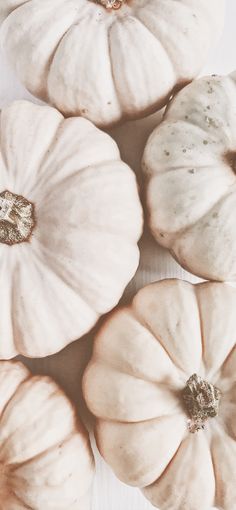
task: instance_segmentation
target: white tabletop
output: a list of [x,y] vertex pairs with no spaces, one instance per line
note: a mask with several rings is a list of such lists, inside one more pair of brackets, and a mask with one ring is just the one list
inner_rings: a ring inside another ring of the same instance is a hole
[[[51,375],[61,384],[77,405],[79,413],[89,428],[91,433],[96,459],[96,474],[92,498],[92,510],[150,510],[154,508],[142,495],[140,491],[126,486],[117,480],[98,453],[94,444],[92,431],[93,421],[86,410],[81,393],[81,380],[82,374],[90,355],[92,344],[92,338],[90,334],[87,337],[75,342],[58,354],[44,359],[24,360],[35,373],[42,373]],[[123,300],[129,300],[137,289],[152,281],[169,277],[183,278],[196,283],[197,279],[182,269],[172,258],[167,251],[160,247],[154,242],[149,234],[145,232],[141,244],[141,261],[139,269],[134,279],[128,287]],[[143,120],[127,123],[121,127],[113,129],[110,133],[115,139],[119,145],[123,159],[140,175],[140,160],[145,142],[149,134],[160,118],[160,114],[156,114]],[[226,74],[236,69],[236,32],[235,28],[236,12],[236,0],[226,0],[227,8],[225,30],[217,48],[213,51],[204,70],[201,74]],[[37,102],[20,84],[7,64],[4,56],[0,53],[0,108],[14,99],[27,98]]]

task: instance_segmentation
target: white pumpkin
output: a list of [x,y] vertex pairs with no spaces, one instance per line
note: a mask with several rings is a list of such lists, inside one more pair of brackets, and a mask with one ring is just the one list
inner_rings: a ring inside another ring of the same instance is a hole
[[236,500],[235,476],[236,472],[236,313],[236,289],[221,283],[206,283],[195,285],[176,280],[166,280],[150,285],[138,292],[130,307],[113,312],[96,337],[92,359],[84,375],[83,388],[88,407],[96,417],[96,433],[98,448],[117,476],[125,483],[142,488],[146,497],[161,510],[210,510],[215,505],[222,510],[235,510]]
[[19,362],[0,361],[0,508],[6,510],[90,510],[91,485],[94,469],[93,457],[87,433],[77,417],[72,405],[63,392],[50,377],[34,376]]
[[64,119],[57,110],[19,100],[2,110],[0,118],[0,262],[0,357],[7,359],[19,353],[34,357],[46,356],[62,349],[65,345],[86,333],[96,322],[100,315],[114,307],[120,299],[125,287],[136,271],[139,259],[137,243],[142,227],[142,214],[135,176],[128,166],[120,160],[119,151],[114,141],[83,118]]
[[27,0],[2,0],[0,8],[0,23],[3,22],[2,33],[2,46],[18,76],[31,93],[52,104],[66,115],[83,115],[99,125],[107,126],[126,118],[139,117],[152,112],[165,105],[174,89],[193,79],[198,73],[206,60],[210,47],[214,45],[222,29],[224,17],[224,0],[121,0]]
[[154,236],[159,243],[169,249],[180,264],[189,271],[205,279],[224,280],[236,280],[236,231],[235,226],[236,204],[236,72],[228,76],[214,76],[202,78],[194,82],[178,93],[166,110],[163,123],[155,129],[149,139],[144,152],[143,165],[147,186],[147,202],[150,226]]

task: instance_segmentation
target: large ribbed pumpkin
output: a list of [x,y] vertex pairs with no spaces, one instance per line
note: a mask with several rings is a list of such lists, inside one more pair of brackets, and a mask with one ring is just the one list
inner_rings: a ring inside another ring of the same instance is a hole
[[34,376],[19,362],[0,361],[0,508],[6,510],[90,510],[91,488],[94,469],[93,457],[87,433],[77,417],[72,405],[63,392],[50,377]]
[[66,115],[83,115],[99,125],[107,126],[126,118],[140,117],[161,107],[165,104],[175,88],[193,79],[198,73],[206,60],[210,48],[216,41],[222,29],[224,17],[224,0],[101,0],[95,1],[83,0],[1,0],[0,19],[3,23],[2,46],[19,77],[28,89],[37,96],[54,105]]
[[213,505],[222,510],[236,510],[236,376],[236,289],[221,283],[207,283],[195,285],[176,280],[164,280],[140,290],[129,307],[113,312],[103,326],[95,339],[93,355],[84,377],[84,394],[89,408],[96,417],[96,436],[99,450],[119,478],[128,484],[142,488],[145,496],[160,510],[212,510]]
[[147,143],[144,154],[143,165],[146,181],[146,193],[149,223],[154,236],[159,243],[170,250],[179,263],[189,271],[205,279],[228,281],[236,280],[236,230],[235,226],[236,208],[236,72],[226,76],[212,76],[204,77],[191,83],[176,95],[165,112],[164,120],[152,133]]
[[135,272],[139,261],[139,252],[137,244],[142,228],[142,213],[135,176],[129,167],[121,161],[118,148],[113,140],[87,120],[82,118],[65,119],[56,109],[19,101],[3,109],[0,116],[0,271],[0,358],[12,358],[18,353],[34,357],[46,356],[60,350],[70,342],[82,336],[95,324],[101,314],[106,313],[117,304],[127,284]]

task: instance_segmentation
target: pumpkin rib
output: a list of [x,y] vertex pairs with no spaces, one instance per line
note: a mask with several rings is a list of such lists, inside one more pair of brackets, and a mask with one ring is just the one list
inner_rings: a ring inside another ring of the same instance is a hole
[[229,360],[232,355],[235,350],[236,352],[236,346],[234,345],[231,350],[228,354],[223,363],[222,368],[221,370],[224,371],[225,366]]
[[[160,336],[156,337],[156,336],[150,327],[150,326],[147,322],[143,321],[142,320],[139,316],[135,305],[135,301],[138,296],[139,293],[137,293],[137,294],[134,299],[134,304],[133,309],[134,317],[135,315],[137,321],[151,333],[155,340],[159,342],[162,347],[171,361],[176,367],[180,373],[181,374],[183,375],[184,371],[181,367],[179,364],[179,367],[176,363],[176,360],[172,357],[170,352],[169,352],[164,344],[163,340]],[[155,285],[155,283],[151,284],[149,285]],[[138,292],[141,292],[142,290],[141,288],[141,291]]]
[[112,61],[112,57],[111,40],[111,31],[115,21],[113,21],[113,22],[109,27],[107,37],[108,45],[109,59],[110,63],[111,75],[113,80],[115,92],[116,94],[117,100],[119,104],[120,109],[121,109],[120,96],[119,98],[118,88],[116,82],[116,78],[114,68]]
[[[193,455],[198,453],[198,461],[201,459],[198,451],[200,446],[199,443],[197,449],[193,442],[194,440],[200,442],[200,435],[196,438],[188,436],[183,439],[178,449],[164,472],[154,483],[143,490],[145,496],[151,501],[154,506],[158,506],[163,510],[179,510],[180,508],[184,510],[190,510],[190,506],[186,506],[191,502],[189,496],[191,491],[190,486],[191,478],[192,478],[194,482],[197,477],[201,479],[201,468],[197,469],[194,465],[195,458]],[[201,509],[208,510],[209,508],[210,499],[206,494],[209,482],[205,473],[202,477],[202,482],[204,482],[204,491],[205,501],[201,500]],[[179,483],[175,484],[175,477],[172,483],[171,490],[168,490],[172,479],[169,472],[173,471],[176,478],[178,475],[178,471],[175,467],[176,462],[182,472],[182,478],[179,477]],[[214,487],[214,472],[211,459],[211,452],[207,445],[209,456],[208,459],[209,463],[207,467],[212,468],[211,491],[213,497]],[[188,468],[189,470],[189,475],[192,471],[192,476],[188,482],[190,483],[183,482],[183,475],[188,475]],[[200,507],[195,502],[194,498],[191,506],[191,510],[196,510]],[[181,482],[182,488],[177,492],[176,489]],[[189,461],[187,471],[186,468],[186,456]],[[185,455],[185,457],[181,465],[180,458]],[[188,450],[192,450],[192,456],[189,455]],[[196,485],[195,487],[195,497],[196,499]],[[164,482],[167,477],[168,483]],[[205,446],[208,443],[205,440]],[[202,496],[198,497],[200,501]],[[164,483],[164,491],[162,486]]]
[[15,500],[21,505],[22,510],[24,509],[29,510],[35,510],[34,508],[28,505],[19,498],[13,488],[11,488],[10,491]]
[[[100,333],[96,338],[94,343],[94,347],[93,356],[96,362],[100,362],[112,367],[116,370],[121,371],[126,374],[145,381],[153,383],[156,383],[157,381],[155,377],[148,377],[146,373],[145,374],[140,372],[138,367],[132,366],[132,357],[131,360],[126,355],[126,366],[122,357],[122,356],[118,359],[118,363],[116,363],[116,359],[113,357],[118,353],[109,353],[108,347],[105,343],[101,350],[100,345],[103,341],[103,328],[101,328]],[[118,320],[115,318],[122,318],[122,314],[127,313],[133,322],[137,324],[140,329],[140,333],[147,331],[150,336],[149,341],[153,343],[153,345],[160,345],[160,347],[163,351],[170,363],[171,368],[174,369],[174,365],[166,351],[154,336],[143,326],[137,320],[135,316],[131,307],[124,307],[112,313],[110,321]],[[104,349],[106,355],[108,352],[108,358],[104,357]],[[176,384],[177,382],[173,376],[173,387],[175,382]],[[123,351],[122,346],[119,351],[120,355]],[[128,351],[131,355],[131,346]],[[175,376],[179,375],[177,371]],[[176,385],[176,391],[177,389],[177,383]]]
[[[59,279],[61,280],[62,279],[66,286],[70,288],[72,288],[71,287],[64,277],[63,279],[62,277],[62,273],[60,273],[57,271],[55,265],[54,267],[50,266],[50,272]],[[80,297],[88,307],[89,308],[94,312],[96,313],[92,306],[91,305],[80,292]],[[35,253],[39,263],[44,266],[44,262],[39,255],[39,252],[38,254],[36,250]],[[43,247],[42,252],[42,253],[46,252],[47,254],[47,261],[50,254],[49,250],[45,247]],[[74,288],[73,290],[76,295],[77,293],[75,289]]]
[[[216,483],[215,504],[224,510],[235,510],[235,506],[234,508],[236,493],[234,472],[233,470],[234,466],[230,465],[230,473],[233,478],[234,476],[233,484],[231,480],[224,478],[227,473],[229,476],[229,472],[222,472],[225,465],[223,461],[220,466],[217,470],[217,465],[219,465],[219,456],[217,461],[215,453],[215,443],[218,447],[224,440],[224,451],[228,449],[230,452],[233,448],[235,451],[235,440],[225,432],[221,432],[217,431],[217,434],[214,435],[212,439],[211,449],[212,461],[215,477]],[[230,500],[228,500],[227,492],[232,490]],[[223,490],[219,491],[219,487],[223,482],[224,486]],[[225,434],[227,438],[227,444],[225,444]],[[222,448],[220,453],[223,453]],[[234,487],[234,493],[232,492]]]
[[[47,263],[49,264],[51,258],[50,269],[51,274],[59,280],[62,280],[63,282],[69,289],[73,289],[74,295],[78,294],[78,291],[73,284],[73,280],[65,278],[66,273],[69,278],[69,274],[62,262],[60,265],[59,261],[53,258],[48,250],[44,247],[40,250],[43,254],[47,253]],[[80,287],[79,294],[80,298],[96,316],[96,321],[100,313],[106,313],[114,307],[111,303],[108,309],[106,305],[106,312],[101,312],[101,305],[99,309],[95,309],[94,304],[90,303],[85,294],[82,290],[82,286],[80,285],[79,278],[77,281],[77,286]],[[43,259],[39,256],[37,252],[35,251],[37,258],[41,265],[44,265]],[[119,296],[120,298],[123,292],[119,290]],[[133,246],[133,243],[128,243],[132,246]],[[61,271],[59,271],[59,266],[60,268]],[[108,235],[110,239],[110,235],[108,234]],[[108,291],[108,284],[107,289]],[[45,268],[44,271],[45,273]],[[56,261],[56,265],[55,262]]]
[[[151,29],[151,28],[147,26],[147,25],[138,15],[143,7],[137,7],[135,11],[135,16],[140,22],[147,31],[148,33],[152,35],[156,43],[156,45],[161,46],[165,53],[165,55],[173,71],[173,75],[177,78],[173,63],[173,62],[167,50],[165,43],[165,41],[160,41],[159,37],[155,37],[155,35]],[[171,96],[171,91],[169,93]]]
[[[47,149],[39,162],[38,167],[39,168],[41,169],[45,164],[48,158],[50,152],[51,153],[52,152],[58,140],[59,135],[62,130],[63,130],[64,122],[65,120],[63,116],[62,117],[61,122],[59,123],[57,128],[53,137],[48,145],[48,149]],[[38,181],[37,179],[37,186],[40,186],[40,180]],[[31,192],[31,189],[28,191]]]
[[[8,412],[9,408],[13,403],[15,399],[18,395],[17,394],[25,384],[29,383],[31,379],[30,374],[29,377],[25,380],[20,383],[15,393],[12,397],[8,402],[7,406],[5,406],[4,411],[1,415],[1,421],[5,416],[6,412]],[[11,442],[13,438],[15,433],[19,432],[19,431],[22,427],[25,424],[20,424],[14,431],[14,433],[4,440],[3,447],[4,448],[6,447],[7,443]],[[49,396],[50,398],[54,398],[54,396],[58,394],[58,390],[59,389],[55,388]],[[40,376],[35,376],[34,381],[40,380]],[[25,462],[24,463],[20,462],[22,466]],[[42,454],[46,452],[44,451],[43,450]],[[55,443],[54,447],[57,446]],[[59,441],[59,445],[60,443],[62,441]],[[42,417],[39,414],[40,418]],[[11,463],[7,464],[10,465],[10,464]]]
[[[47,356],[59,351],[63,348],[70,343],[75,341],[79,336],[75,333],[73,338],[69,337],[57,346],[56,351],[55,350],[55,346],[56,338],[54,339],[54,343],[49,347],[47,345],[47,350],[42,353],[41,350],[37,352],[37,357],[42,357]],[[40,268],[40,273],[52,275],[54,279],[56,278],[58,282],[62,281],[59,277],[55,271],[50,270],[40,258],[35,251],[36,256],[37,264],[34,263],[35,268]],[[20,343],[19,333],[18,335],[17,340],[18,350],[17,348],[19,354],[26,355],[27,352],[27,357],[35,357],[35,354],[29,350],[28,342],[21,344],[23,336]],[[84,300],[82,296],[79,296],[80,301],[83,301],[87,308],[91,311],[94,316],[93,322],[91,326],[92,328],[96,322],[98,318],[97,312]],[[63,283],[71,293],[73,292],[74,297],[78,296],[75,290],[63,281]],[[60,312],[54,308],[54,317],[55,315],[55,311],[58,316],[58,320],[60,317]],[[85,326],[83,326],[82,337],[87,331],[87,327],[85,330]],[[34,345],[33,349],[36,353],[36,347]],[[24,313],[27,315],[27,306]],[[58,298],[58,294],[55,294],[55,297]],[[77,330],[79,335],[82,332]],[[23,308],[23,303],[21,303],[21,308]],[[34,339],[34,344],[35,344],[35,337]],[[64,306],[65,309],[65,303]]]
[[[210,207],[209,211],[205,214],[198,220],[192,224],[188,226],[181,231],[177,232],[173,241],[170,245],[170,249],[171,253],[175,260],[179,263],[179,258],[176,252],[176,244],[182,243],[182,239],[186,234],[190,233],[193,228],[197,226],[199,222],[204,222],[214,209],[222,205],[223,205],[224,201],[235,194],[236,186],[234,183],[235,190],[231,191],[231,190],[220,199],[219,199],[215,205]],[[181,260],[181,266],[188,271],[194,273],[195,271],[192,265],[192,261],[189,262]],[[209,277],[207,270],[205,271],[201,271],[201,278],[208,279]],[[218,276],[219,281],[223,281],[227,278]],[[212,278],[211,279],[215,280],[216,276]]]
[[[32,114],[31,110],[32,106],[28,101],[25,100],[15,101],[1,111],[0,118],[1,123],[0,125],[2,142],[0,145],[5,162],[7,172],[15,184],[18,178],[20,182],[20,192],[27,195],[30,184],[29,181],[29,176],[22,173],[21,161],[17,161],[17,147],[18,137],[20,138],[19,142],[23,143],[22,130],[15,124],[18,128],[17,132],[12,133],[12,128],[9,137],[9,129],[12,127],[11,122],[20,123],[18,124],[25,122],[27,127],[27,121],[32,120]],[[40,146],[39,143],[39,136],[36,128],[34,136],[38,138],[35,141],[37,149],[40,149],[40,154],[37,154],[37,164],[33,159],[33,164],[30,159],[31,155],[26,143],[26,150],[24,151],[25,162],[26,167],[28,162],[34,165],[30,175],[37,174],[43,163],[47,158],[50,151],[50,147],[54,144],[63,124],[64,118],[60,113],[51,107],[45,106],[34,105],[35,113],[37,112],[41,117],[40,118],[39,127],[47,119],[48,122],[53,121],[57,125],[53,125],[53,130],[50,125],[50,128],[43,131],[46,133],[44,140],[40,139]],[[16,168],[13,165],[14,170],[14,174],[11,170],[12,160],[9,161],[9,156],[16,159]],[[42,116],[43,108],[45,109],[45,114]],[[19,171],[16,176],[16,169]]]
[[[176,241],[180,241],[182,237],[183,236],[187,233],[201,221],[205,221],[204,220],[214,209],[214,208],[220,206],[223,201],[234,193],[235,192],[230,190],[226,195],[226,193],[220,198],[217,201],[214,205],[210,207],[208,211],[201,217],[192,223],[187,226],[180,229],[176,232],[174,234],[168,234],[169,237],[171,235],[172,239],[171,238],[168,247],[170,250],[172,255],[179,264],[179,262],[177,256],[175,253],[175,247],[174,245]],[[187,270],[187,271],[192,272],[189,264],[189,266],[188,266],[181,262],[182,267]],[[157,230],[151,223],[151,227],[154,237],[157,237],[155,233],[157,232]],[[207,280],[207,275],[202,274],[202,278],[206,278]],[[159,234],[158,241],[160,238],[160,234],[162,233],[162,229]],[[232,186],[236,186],[235,184]]]
[[[171,66],[173,71],[173,75],[175,76],[177,82],[178,82],[178,78],[174,64],[169,52],[168,52],[166,43],[167,41],[163,38],[160,37],[160,30],[158,36],[152,31],[150,26],[147,26],[147,23],[141,18],[140,17],[140,11],[145,8],[143,6],[141,7],[137,7],[135,10],[135,14],[137,18],[147,30],[150,34],[152,34],[158,43],[162,47],[165,52],[166,57],[169,62]],[[175,7],[181,4],[176,4],[176,2],[173,3],[175,3]],[[170,97],[171,95],[171,90],[169,93]],[[162,20],[163,22],[163,17]]]
[[[51,452],[59,446],[62,442],[61,438],[54,444],[49,447],[47,447],[39,453],[28,458],[22,462],[16,463],[9,463],[8,466],[10,466],[11,472],[11,474],[14,474],[14,477],[19,478],[21,477],[17,475],[16,476],[15,471],[19,470],[20,468],[26,466],[32,462],[36,461],[45,456],[45,453],[49,453]],[[68,442],[69,440],[75,436],[78,431],[75,429],[63,439],[63,444]],[[53,393],[51,396],[53,397]]]
[[[12,14],[16,11],[22,7],[26,4],[30,2],[32,0],[22,0],[22,3],[20,4],[14,8],[13,9],[10,13],[7,14],[7,17],[11,16],[11,14]],[[1,14],[1,6],[0,8],[0,16]],[[3,24],[5,20],[3,18]],[[2,22],[1,19],[0,17],[0,22]]]
[[[19,383],[11,397],[8,400],[2,409],[0,415],[0,422],[4,415],[5,411],[7,411],[9,404],[11,404],[14,399],[16,396],[20,387],[24,384],[22,383],[29,381],[31,377],[31,376],[30,372],[27,377]],[[18,363],[17,361],[14,363]]]
[[[72,24],[61,37],[57,44],[48,61],[48,67],[46,79],[47,85],[48,85],[49,80],[52,68],[56,57],[57,57],[57,53],[61,45],[71,33],[75,26],[79,24],[78,20],[77,22]],[[48,90],[46,99],[45,97],[45,101],[47,101],[51,102],[50,97],[49,90]],[[84,15],[84,17],[79,20],[81,21],[88,19],[89,19],[89,15],[87,13],[85,17]],[[71,116],[71,114],[69,115],[64,114],[65,118],[67,118]],[[52,103],[53,105],[53,100]]]
[[140,324],[142,326],[146,328],[152,335],[154,339],[160,343],[163,348],[173,364],[175,364],[174,360],[172,359],[171,355],[168,351],[163,343],[162,339],[158,337],[158,339],[148,324],[139,317],[136,309],[134,307],[133,312],[133,313],[136,319]]
[[[116,475],[122,482],[127,483],[132,486],[145,487],[149,485],[158,476],[158,472],[163,469],[162,464],[166,464],[166,458],[163,463],[163,456],[159,454],[156,443],[154,449],[153,444],[155,438],[155,433],[152,437],[153,441],[148,440],[145,450],[143,452],[143,442],[141,439],[136,445],[134,439],[139,437],[145,440],[146,434],[142,437],[143,433],[143,429],[149,429],[151,434],[153,434],[152,427],[161,427],[163,435],[166,435],[166,427],[162,426],[167,425],[168,432],[170,432],[170,424],[174,424],[174,418],[180,416],[176,414],[174,415],[166,415],[160,418],[154,418],[150,420],[142,421],[134,423],[114,422],[107,420],[97,420],[98,424],[95,429],[95,440],[100,453],[108,464],[111,466]],[[177,422],[177,437],[173,434],[170,439],[171,447],[167,457],[171,457],[173,451],[175,452],[181,442],[184,435],[179,419]],[[142,462],[138,463],[136,468],[134,461],[136,457],[141,455],[146,459],[150,449],[153,456],[151,464],[154,464],[151,470],[148,470],[148,480],[146,472],[142,474],[143,469]],[[160,461],[159,465],[155,466],[155,457],[159,455]],[[127,466],[127,472],[119,465]],[[163,440],[158,446],[161,447],[164,442]],[[119,460],[119,464],[117,464],[117,456]],[[155,455],[154,451],[158,452]]]
[[194,287],[194,291],[196,298],[197,305],[199,316],[199,320],[201,336],[202,354],[202,359],[204,364],[205,343],[204,333],[203,320],[200,304],[200,301],[198,293],[198,286]]

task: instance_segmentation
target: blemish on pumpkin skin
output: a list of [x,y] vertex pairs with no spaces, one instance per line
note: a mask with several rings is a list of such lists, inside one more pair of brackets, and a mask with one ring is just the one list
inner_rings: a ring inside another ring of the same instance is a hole
[[207,140],[203,140],[203,144],[206,145],[208,145],[208,141]]
[[187,152],[186,149],[183,149],[182,152],[185,153]]
[[213,219],[214,218],[218,218],[218,216],[219,216],[217,212],[216,212],[212,214]]
[[169,152],[166,150],[164,150],[164,152],[166,156],[170,156],[170,152]]
[[191,174],[194,174],[195,173],[195,169],[190,169],[187,171]]

